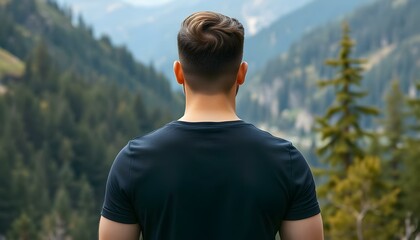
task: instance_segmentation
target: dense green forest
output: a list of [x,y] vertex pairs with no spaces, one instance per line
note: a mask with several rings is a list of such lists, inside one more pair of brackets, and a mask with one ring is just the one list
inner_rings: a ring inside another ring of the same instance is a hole
[[104,188],[109,168],[115,156],[128,140],[160,126],[180,113],[182,103],[179,97],[171,91],[167,80],[151,66],[146,66],[136,62],[126,48],[113,46],[108,37],[94,38],[90,27],[85,24],[82,18],[74,19],[70,10],[59,8],[54,1],[23,0],[0,0],[0,184],[0,238],[19,239],[95,239],[100,208],[103,200]]

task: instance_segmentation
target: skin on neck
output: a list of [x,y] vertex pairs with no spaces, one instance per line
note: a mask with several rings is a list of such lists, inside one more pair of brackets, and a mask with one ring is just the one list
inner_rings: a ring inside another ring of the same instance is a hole
[[189,122],[219,122],[240,120],[236,113],[236,96],[238,87],[244,83],[248,65],[246,62],[242,62],[237,73],[236,80],[229,92],[225,93],[206,94],[198,92],[195,92],[190,88],[185,80],[180,61],[175,61],[174,66],[174,72],[178,83],[183,85],[186,101],[185,111],[183,116],[178,120]]

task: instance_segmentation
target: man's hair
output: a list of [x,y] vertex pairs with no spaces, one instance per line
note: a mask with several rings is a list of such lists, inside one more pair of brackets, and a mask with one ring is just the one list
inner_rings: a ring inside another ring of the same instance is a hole
[[195,13],[186,18],[183,22],[177,38],[179,58],[181,63],[185,78],[189,86],[195,91],[211,93],[220,92],[228,92],[232,87],[235,82],[237,73],[242,60],[244,41],[244,29],[242,24],[237,20],[221,14],[213,12],[206,11]]

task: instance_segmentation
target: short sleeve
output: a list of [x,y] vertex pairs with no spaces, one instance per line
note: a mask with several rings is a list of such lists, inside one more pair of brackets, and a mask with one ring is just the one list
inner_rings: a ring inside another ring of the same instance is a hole
[[102,216],[110,220],[121,223],[128,224],[134,224],[138,222],[135,213],[135,211],[132,204],[130,178],[130,160],[126,152],[126,148],[123,148],[114,161],[109,173],[106,185],[105,195],[103,207],[101,213]]
[[290,168],[290,185],[291,197],[288,210],[286,213],[284,220],[299,220],[311,217],[316,215],[320,213],[319,205],[317,199],[314,179],[310,169],[305,159],[299,151],[290,143]]

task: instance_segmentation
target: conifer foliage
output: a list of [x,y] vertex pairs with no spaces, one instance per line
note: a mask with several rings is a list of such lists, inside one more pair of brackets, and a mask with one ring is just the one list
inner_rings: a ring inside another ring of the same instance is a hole
[[333,166],[342,166],[346,169],[350,166],[355,158],[364,156],[364,151],[361,146],[361,143],[365,137],[369,135],[368,131],[363,130],[360,124],[361,117],[365,115],[375,115],[379,113],[374,107],[360,105],[358,100],[366,95],[367,93],[358,89],[361,85],[363,68],[361,66],[365,61],[362,59],[351,59],[352,49],[355,44],[350,37],[350,30],[348,24],[344,22],[343,27],[343,36],[341,42],[341,50],[337,59],[330,59],[326,61],[326,65],[338,69],[337,74],[333,79],[321,81],[318,84],[323,88],[330,86],[334,87],[335,91],[335,101],[328,109],[325,115],[321,118],[317,118],[318,130],[321,134],[323,145],[317,149],[318,154],[324,158],[327,162]]
[[80,27],[72,24],[71,14],[59,8],[55,1],[20,0],[0,1],[0,51],[20,59],[26,66],[21,76],[0,75],[0,171],[0,239],[12,239],[33,240],[50,239],[87,240],[97,238],[97,228],[107,175],[112,162],[118,152],[131,138],[145,134],[173,118],[179,103],[169,88],[167,80],[154,70],[136,61],[128,50],[123,47],[115,47],[107,38],[95,39],[89,27],[79,21]]
[[[329,239],[356,239],[360,240],[367,239],[390,239],[395,236],[399,222],[395,220],[389,220],[398,198],[400,190],[394,186],[383,181],[384,173],[381,160],[378,156],[368,156],[367,138],[373,135],[360,124],[362,117],[372,115],[376,115],[380,112],[372,107],[359,104],[361,97],[367,96],[367,92],[359,90],[362,80],[362,65],[364,60],[351,58],[352,49],[355,44],[350,37],[350,30],[348,24],[343,23],[343,35],[340,46],[341,50],[338,58],[325,61],[327,65],[338,69],[336,77],[330,80],[320,82],[320,87],[333,86],[335,97],[333,104],[328,108],[324,117],[317,119],[318,125],[317,130],[320,134],[324,144],[318,148],[318,154],[322,156],[330,169],[327,175],[325,184],[318,188],[320,197],[323,198],[324,206],[323,214],[326,225],[326,234]],[[386,231],[381,230],[382,226],[386,226]]]
[[414,226],[414,232],[418,233],[419,238],[420,236],[420,190],[420,179],[419,175],[420,167],[420,99],[420,82],[418,82],[414,96],[410,97],[408,101],[409,109],[409,119],[412,123],[408,126],[412,133],[408,137],[405,146],[405,156],[403,159],[403,171],[401,171],[401,187],[403,192],[402,201],[406,215],[412,219],[406,219],[419,224]]
[[[328,235],[333,239],[356,239],[360,240],[367,239],[391,239],[398,228],[398,220],[390,218],[397,200],[400,190],[390,185],[384,183],[382,176],[383,170],[381,160],[377,157],[368,156],[362,159],[358,159],[347,169],[345,178],[336,181],[333,188],[329,190],[332,192],[330,200],[335,210],[331,215],[325,216],[330,225]],[[382,227],[387,230],[381,230]]]
[[385,140],[385,144],[383,144],[381,151],[384,155],[385,153],[384,159],[386,162],[390,174],[394,180],[398,181],[404,156],[404,151],[403,147],[405,134],[407,130],[405,125],[406,105],[404,95],[401,91],[400,86],[398,80],[393,80],[389,91],[385,97],[386,107],[385,115],[385,119],[383,122],[384,131],[382,136]]

